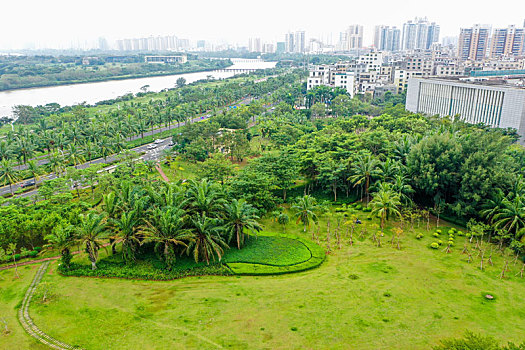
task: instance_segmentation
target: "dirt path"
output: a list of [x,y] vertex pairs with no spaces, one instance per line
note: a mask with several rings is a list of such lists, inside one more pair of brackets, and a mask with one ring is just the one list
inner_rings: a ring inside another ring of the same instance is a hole
[[25,331],[32,337],[53,349],[64,350],[79,349],[75,347],[57,340],[40,330],[33,322],[29,314],[29,307],[34,293],[37,287],[48,268],[50,262],[44,262],[40,268],[38,269],[32,282],[25,295],[18,313],[18,318]]

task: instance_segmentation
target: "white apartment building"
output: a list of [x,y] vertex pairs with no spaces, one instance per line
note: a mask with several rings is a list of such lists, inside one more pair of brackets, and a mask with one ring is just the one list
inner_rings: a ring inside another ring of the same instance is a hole
[[358,57],[357,62],[357,64],[361,64],[366,65],[366,70],[367,72],[373,70],[377,71],[381,69],[381,68],[384,63],[384,58],[382,53],[380,52],[371,52],[364,55]]
[[307,82],[307,89],[309,90],[317,86],[326,86],[344,88],[353,98],[354,94],[355,76],[353,72],[347,71],[340,66],[342,65],[319,65],[310,70]]
[[407,89],[408,85],[410,79],[416,77],[422,77],[424,73],[421,71],[410,71],[403,69],[396,69],[394,73],[394,86],[395,84],[397,91],[395,92],[400,93]]

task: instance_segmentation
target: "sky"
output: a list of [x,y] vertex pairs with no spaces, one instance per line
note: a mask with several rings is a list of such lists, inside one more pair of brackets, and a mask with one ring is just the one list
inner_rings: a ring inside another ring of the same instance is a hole
[[502,0],[497,2],[484,0],[375,0],[369,1],[335,0],[328,1],[294,0],[264,0],[260,1],[222,0],[192,0],[188,1],[174,0],[93,0],[83,1],[61,0],[3,0],[0,4],[0,49],[22,49],[33,43],[38,47],[67,48],[105,36],[110,43],[116,39],[168,35],[174,35],[192,40],[204,39],[210,41],[246,45],[249,37],[259,37],[268,42],[283,41],[285,32],[305,29],[307,38],[332,39],[334,44],[340,32],[353,23],[364,25],[364,45],[371,45],[373,38],[373,27],[380,24],[401,26],[404,22],[415,17],[427,17],[441,26],[441,36],[458,36],[460,27],[468,27],[476,23],[489,24],[496,28],[513,24],[523,26],[525,19],[525,0]]

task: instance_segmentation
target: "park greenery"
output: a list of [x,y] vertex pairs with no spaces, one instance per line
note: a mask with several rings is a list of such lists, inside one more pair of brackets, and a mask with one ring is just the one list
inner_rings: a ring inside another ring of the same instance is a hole
[[[306,91],[303,72],[274,70],[259,75],[185,85],[160,93],[151,93],[98,106],[78,106],[62,111],[28,113],[0,144],[0,181],[6,186],[50,172],[60,176],[39,185],[36,197],[8,196],[0,208],[0,258],[16,263],[27,251],[54,251],[61,262],[43,281],[54,286],[48,302],[34,303],[35,322],[61,320],[48,328],[54,337],[89,348],[125,347],[129,342],[148,348],[154,339],[146,334],[174,332],[173,342],[181,347],[296,348],[358,347],[363,348],[409,348],[468,349],[484,343],[488,349],[520,349],[524,346],[500,343],[523,341],[522,300],[524,277],[525,209],[524,150],[515,131],[465,123],[458,117],[441,118],[406,112],[402,95],[387,94],[375,99],[362,95],[351,97],[344,90],[321,87]],[[136,153],[126,150],[161,126],[174,143],[157,161],[141,161]],[[153,280],[168,280],[197,275],[175,282],[141,284],[122,280],[100,281],[69,276]],[[24,286],[0,280],[10,291],[2,300],[11,304]],[[96,158],[113,158],[115,167],[110,173],[101,165],[83,166]],[[118,339],[101,333],[110,326],[131,329]],[[234,319],[247,327],[243,332],[223,328]],[[321,268],[295,275],[258,277],[308,270],[321,264]],[[25,281],[30,268],[16,270]],[[188,122],[205,113],[210,119]],[[107,306],[127,302],[120,310]],[[86,338],[84,329],[95,330]]]
[[109,56],[105,55],[93,57],[73,56],[0,56],[0,91],[16,89],[100,81],[185,73],[218,69],[224,68],[232,64],[230,60],[220,60],[198,59],[194,56],[190,55],[187,62],[183,64],[148,64],[144,62],[144,55],[124,56]]

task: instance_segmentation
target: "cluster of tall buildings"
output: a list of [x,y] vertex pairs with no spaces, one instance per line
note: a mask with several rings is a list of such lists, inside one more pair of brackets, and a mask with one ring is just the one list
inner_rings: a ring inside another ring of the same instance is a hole
[[497,58],[513,56],[520,56],[524,54],[525,36],[525,28],[518,28],[513,25],[506,28],[496,29],[493,32],[489,25],[477,24],[470,28],[461,28],[458,43],[458,58],[463,61],[471,60],[474,61],[481,61],[487,58]]
[[394,26],[393,27],[381,25],[375,27],[374,38],[374,48],[381,51],[389,51],[391,52],[417,50],[429,50],[433,44],[439,41],[440,26],[433,22],[429,22],[427,18],[417,18],[414,20],[410,20],[403,24],[402,30]]
[[301,31],[289,32],[285,36],[284,47],[284,51],[290,53],[302,53],[306,52],[306,38],[305,31],[299,30]]
[[181,39],[174,36],[159,36],[155,37],[151,36],[147,38],[143,38],[125,39],[117,40],[117,49],[120,51],[170,51],[185,50],[190,48],[190,44],[188,39]]

